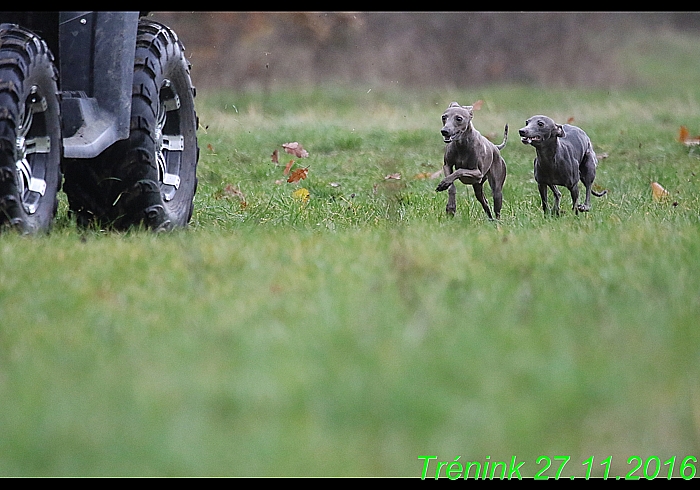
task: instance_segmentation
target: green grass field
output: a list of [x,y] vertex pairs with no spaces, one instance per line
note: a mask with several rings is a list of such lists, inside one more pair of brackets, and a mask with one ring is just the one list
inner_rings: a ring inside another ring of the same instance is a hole
[[[48,236],[0,235],[0,476],[242,475],[421,476],[425,456],[432,456],[426,477],[433,478],[439,462],[524,462],[519,474],[531,477],[553,460],[544,475],[555,477],[563,456],[571,457],[559,476],[603,476],[610,455],[609,476],[667,476],[673,456],[673,477],[687,456],[700,457],[700,149],[675,141],[681,124],[700,134],[700,92],[697,41],[671,36],[631,59],[642,80],[638,88],[605,91],[512,86],[426,91],[367,86],[251,93],[202,92],[198,95],[200,182],[191,227],[167,234],[78,230],[68,217],[64,195],[54,229]],[[532,173],[533,148],[520,143],[516,130],[537,112],[578,125],[588,132],[601,159],[595,183],[609,191],[588,214],[573,215],[566,190],[560,218],[543,217]],[[445,217],[446,194],[434,192],[438,179],[424,178],[442,167],[441,113],[452,99],[464,104],[484,100],[474,126],[500,143],[505,122],[511,134],[503,154],[508,166],[502,220],[489,223],[469,187],[458,185],[457,216]],[[307,179],[288,184],[282,170],[290,159],[309,170]],[[287,155],[280,145],[298,140],[310,152],[307,159]],[[663,202],[653,200],[650,182],[659,182],[671,195]],[[308,202],[293,195],[301,187],[309,191]],[[699,465],[687,459],[685,477]],[[664,56],[663,41],[676,56]],[[280,163],[270,161],[277,148]]]

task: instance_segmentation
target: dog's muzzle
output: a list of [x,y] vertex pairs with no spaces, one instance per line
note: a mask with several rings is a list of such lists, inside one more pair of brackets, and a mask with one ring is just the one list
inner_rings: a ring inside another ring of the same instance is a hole
[[465,131],[456,131],[455,133],[451,134],[450,134],[448,130],[444,129],[440,131],[443,136],[443,139],[445,143],[449,143],[459,138],[464,132]]
[[534,142],[536,143],[542,141],[542,137],[538,135],[530,136],[526,135],[523,131],[520,131],[521,141],[524,144],[531,144]]

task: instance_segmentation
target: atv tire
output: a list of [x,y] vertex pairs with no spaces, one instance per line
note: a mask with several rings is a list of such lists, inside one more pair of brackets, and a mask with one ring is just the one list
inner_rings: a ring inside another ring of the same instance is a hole
[[71,212],[77,214],[78,225],[88,225],[93,222],[119,230],[140,226],[159,231],[186,226],[192,217],[194,196],[197,188],[196,168],[199,155],[196,133],[198,123],[194,106],[195,90],[190,79],[190,65],[184,56],[184,48],[172,30],[156,22],[141,18],[138,28],[133,81],[130,132],[129,138],[114,144],[97,157],[90,160],[71,160],[64,163],[65,180],[64,189],[68,197]]
[[58,202],[57,197],[61,182],[61,127],[57,80],[58,76],[53,57],[45,42],[30,31],[14,24],[0,24],[0,228],[14,228],[23,233],[32,233],[48,231],[56,214]]

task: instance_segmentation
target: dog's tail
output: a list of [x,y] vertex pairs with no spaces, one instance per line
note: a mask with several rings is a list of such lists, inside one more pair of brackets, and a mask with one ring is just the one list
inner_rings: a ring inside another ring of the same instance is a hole
[[595,196],[597,197],[601,197],[607,194],[607,190],[603,190],[602,192],[596,192],[595,190],[591,189],[591,193]]
[[503,141],[500,145],[496,145],[496,146],[498,149],[499,150],[503,149],[506,145],[508,136],[508,124],[506,124],[504,130],[504,137]]

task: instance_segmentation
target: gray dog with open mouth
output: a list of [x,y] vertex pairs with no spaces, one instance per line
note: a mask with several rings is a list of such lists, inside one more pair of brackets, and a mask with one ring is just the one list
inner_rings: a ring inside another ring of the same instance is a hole
[[[547,188],[552,189],[555,198],[554,213],[558,216],[561,193],[555,186],[559,185],[569,188],[572,200],[572,209],[577,213],[590,211],[590,193],[598,197],[605,195],[607,191],[599,193],[592,190],[597,164],[597,158],[589,138],[585,132],[577,127],[569,124],[559,125],[547,116],[536,115],[526,121],[526,126],[519,130],[522,143],[532,145],[536,150],[536,157],[534,161],[534,176],[541,198],[543,211],[547,213]],[[585,203],[578,204],[579,189],[578,185],[579,179],[584,185],[586,190]]]
[[447,214],[453,216],[456,210],[456,189],[453,181],[458,180],[467,185],[472,185],[476,197],[481,204],[489,219],[493,219],[488,203],[484,196],[483,189],[484,182],[488,180],[493,196],[495,217],[499,219],[502,206],[502,190],[506,175],[506,164],[499,152],[507,143],[508,125],[505,126],[503,142],[499,145],[495,145],[478,132],[472,125],[473,113],[473,106],[462,106],[453,101],[442,115],[443,127],[441,131],[446,145],[445,150],[443,171],[445,176],[436,188],[437,192],[448,190]]

